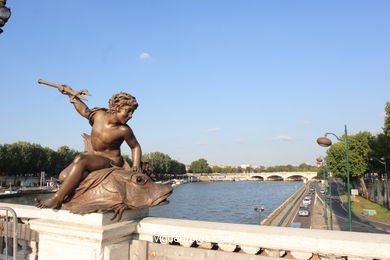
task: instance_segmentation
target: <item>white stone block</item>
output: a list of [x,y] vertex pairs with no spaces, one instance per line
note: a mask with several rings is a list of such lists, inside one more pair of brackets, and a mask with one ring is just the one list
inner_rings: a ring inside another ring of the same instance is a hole
[[132,210],[125,211],[120,222],[110,220],[114,213],[94,213],[82,215],[74,214],[64,210],[59,210],[43,209],[42,211],[47,213],[44,218],[32,220],[30,223],[31,229],[35,230],[39,232],[39,251],[38,255],[40,260],[48,259],[54,259],[58,260],[67,259],[91,259],[95,260],[122,259],[129,259],[127,258],[122,258],[122,256],[128,256],[129,250],[129,243],[135,230],[139,219],[148,215],[148,209],[144,209],[136,211]]

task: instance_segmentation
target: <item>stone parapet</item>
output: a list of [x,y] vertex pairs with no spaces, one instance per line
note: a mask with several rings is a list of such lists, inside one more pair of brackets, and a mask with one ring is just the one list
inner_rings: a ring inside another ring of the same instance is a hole
[[140,240],[145,240],[153,243],[180,244],[184,241],[183,246],[194,246],[194,242],[200,246],[204,243],[210,249],[213,247],[222,249],[226,248],[229,252],[238,251],[249,254],[265,254],[275,257],[282,257],[286,255],[290,255],[297,259],[309,259],[315,256],[322,258],[339,258],[346,257],[349,259],[355,258],[366,259],[390,259],[390,236],[381,234],[320,230],[302,229],[279,227],[261,226],[237,224],[171,219],[147,217],[141,220],[137,226],[137,230]]

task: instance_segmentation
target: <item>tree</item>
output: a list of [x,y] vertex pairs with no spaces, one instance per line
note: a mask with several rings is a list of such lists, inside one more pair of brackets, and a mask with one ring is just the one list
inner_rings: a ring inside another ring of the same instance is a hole
[[192,162],[189,168],[190,172],[195,173],[211,173],[212,171],[212,170],[209,166],[207,160],[206,160],[202,158]]
[[123,159],[128,163],[131,168],[133,165],[132,159],[127,155],[122,155]]
[[[354,135],[348,136],[349,159],[350,171],[350,177],[358,179],[362,187],[364,195],[367,197],[368,193],[364,180],[364,174],[368,168],[369,154],[371,150],[370,145],[370,141],[372,138],[371,133],[367,132],[360,132]],[[339,142],[332,145],[327,151],[327,155],[326,159],[327,165],[332,173],[336,176],[345,177],[346,175],[346,161],[345,146],[344,142]],[[343,140],[346,136],[342,136],[341,139]]]
[[174,175],[174,178],[178,177],[176,176],[178,175],[182,175],[186,173],[185,166],[185,165],[181,163],[176,160],[171,160],[170,163],[170,165],[168,173]]
[[154,173],[158,179],[163,179],[168,172],[169,172],[169,168],[171,167],[171,159],[168,154],[164,154],[160,152],[153,152],[151,153],[145,154],[142,156],[142,160],[149,163],[152,173]]
[[384,132],[387,137],[390,137],[390,102],[387,102],[385,108],[385,115],[384,128]]

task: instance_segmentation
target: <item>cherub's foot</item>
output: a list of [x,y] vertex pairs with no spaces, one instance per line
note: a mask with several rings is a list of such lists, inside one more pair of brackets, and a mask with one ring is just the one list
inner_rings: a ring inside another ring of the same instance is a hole
[[44,200],[41,200],[36,198],[34,199],[36,203],[36,207],[41,208],[49,208],[58,209],[60,208],[62,203],[58,201],[55,197],[52,198]]

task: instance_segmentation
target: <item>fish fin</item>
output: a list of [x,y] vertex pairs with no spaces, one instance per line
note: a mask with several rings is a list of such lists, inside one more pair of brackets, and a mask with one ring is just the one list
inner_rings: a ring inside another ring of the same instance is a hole
[[111,207],[112,209],[114,204],[115,205],[118,203],[111,201],[102,201],[98,202],[94,201],[95,202],[77,203],[71,203],[71,202],[64,204],[63,205],[62,209],[64,209],[68,210],[72,213],[77,214],[85,214],[97,212],[102,212],[102,213],[110,211]]
[[101,183],[102,183],[104,179],[112,173],[117,168],[113,167],[111,168],[107,168],[100,170],[91,172],[80,184],[76,189],[74,195],[71,199],[75,199],[83,194],[87,191],[95,187]]

